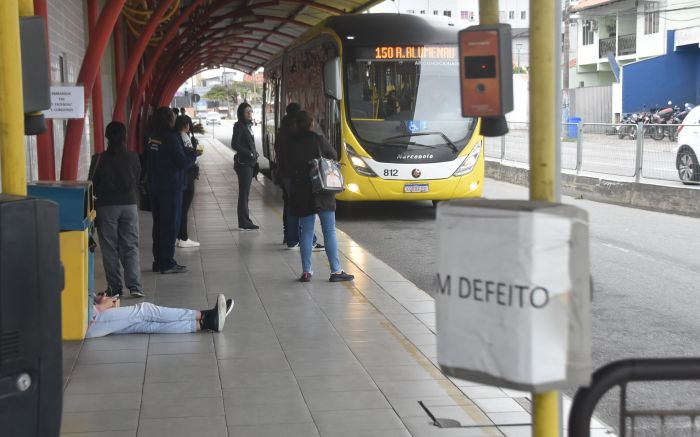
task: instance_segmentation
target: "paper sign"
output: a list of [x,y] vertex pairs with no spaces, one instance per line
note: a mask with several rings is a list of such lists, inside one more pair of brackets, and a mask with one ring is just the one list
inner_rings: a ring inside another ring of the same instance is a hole
[[51,86],[51,109],[44,112],[44,117],[54,119],[69,119],[84,118],[85,114],[84,103],[84,88],[81,86]]

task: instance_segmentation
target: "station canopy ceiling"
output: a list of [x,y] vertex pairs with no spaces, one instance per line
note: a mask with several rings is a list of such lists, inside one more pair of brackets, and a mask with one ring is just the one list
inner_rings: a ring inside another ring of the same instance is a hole
[[[167,46],[165,59],[158,63],[168,60],[168,64],[162,66],[171,68],[179,64],[190,64],[189,69],[199,71],[210,68],[225,67],[249,73],[253,72],[293,42],[306,31],[330,16],[358,13],[381,1],[377,0],[222,0],[128,0],[122,13],[127,25],[134,37],[138,37],[140,30],[146,25],[151,14],[165,1],[172,3],[161,20],[156,34],[150,43],[154,47],[173,25],[180,21],[177,37]],[[182,20],[181,14],[187,15],[186,19]],[[193,67],[192,62],[198,64]]]

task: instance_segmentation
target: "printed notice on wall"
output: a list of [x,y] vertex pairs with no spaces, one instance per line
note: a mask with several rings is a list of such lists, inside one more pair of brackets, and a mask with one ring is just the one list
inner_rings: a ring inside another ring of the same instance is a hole
[[438,211],[439,247],[439,265],[435,291],[438,343],[438,360],[443,369],[452,375],[473,381],[523,389],[558,383],[567,379],[568,339],[570,332],[570,312],[572,285],[569,268],[572,233],[572,222],[569,218],[534,210],[447,206]]
[[51,86],[51,109],[44,112],[44,117],[54,119],[69,119],[84,118],[85,114],[84,103],[84,88],[81,86]]

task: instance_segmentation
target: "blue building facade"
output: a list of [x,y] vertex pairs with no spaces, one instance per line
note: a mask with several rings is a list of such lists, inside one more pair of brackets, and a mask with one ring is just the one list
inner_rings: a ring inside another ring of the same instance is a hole
[[700,100],[700,46],[697,41],[682,45],[675,46],[676,30],[668,31],[666,55],[664,55],[628,64],[623,66],[622,85],[622,109],[623,113],[637,112],[665,106],[669,100],[680,107],[685,103],[699,104]]

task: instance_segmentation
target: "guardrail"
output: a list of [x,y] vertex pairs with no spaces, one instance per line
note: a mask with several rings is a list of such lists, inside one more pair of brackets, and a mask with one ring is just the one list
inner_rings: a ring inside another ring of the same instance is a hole
[[[562,169],[579,173],[583,172],[627,177],[639,182],[641,178],[681,182],[679,166],[681,159],[678,153],[678,144],[675,140],[677,125],[650,124],[572,123],[562,123],[561,154]],[[510,133],[502,137],[485,139],[485,156],[492,159],[529,164],[529,122],[509,122]],[[691,169],[695,170],[695,179],[685,182],[697,182],[700,178],[700,167],[697,156],[693,156],[690,163]],[[696,127],[700,125],[685,125],[684,128]],[[644,135],[636,135],[640,131]]]
[[[672,358],[670,359],[630,359],[613,362],[595,371],[590,386],[577,391],[570,411],[568,428],[570,437],[590,437],[590,422],[597,403],[611,389],[620,386],[619,412],[619,437],[640,435],[640,429],[636,426],[641,419],[657,419],[658,427],[653,430],[649,430],[650,423],[645,423],[646,431],[655,436],[676,435],[678,431],[691,431],[682,435],[700,436],[700,428],[698,424],[700,415],[700,408],[679,410],[661,409],[629,409],[627,385],[632,382],[677,381],[700,381],[700,358]],[[680,429],[677,420],[673,431],[669,425],[669,418],[688,418],[687,425]]]

